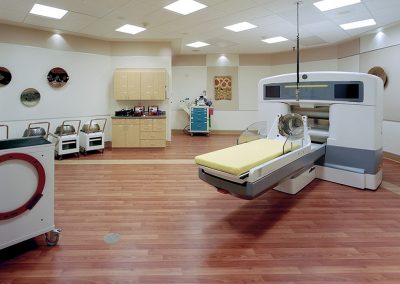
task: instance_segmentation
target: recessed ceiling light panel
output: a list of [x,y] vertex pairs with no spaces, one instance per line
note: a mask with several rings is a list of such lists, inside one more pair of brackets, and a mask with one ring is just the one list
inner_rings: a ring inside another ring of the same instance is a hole
[[141,32],[147,29],[140,27],[128,24],[125,25],[120,27],[115,31],[131,34],[133,35]]
[[31,14],[33,14],[48,17],[58,19],[60,19],[69,11],[61,9],[43,5],[37,4],[35,4],[30,11]]
[[189,43],[191,44],[187,44],[185,45],[191,47],[195,48],[198,48],[206,46],[210,45],[209,44],[204,42],[196,41],[198,42]]
[[326,11],[330,10],[347,6],[359,3],[362,1],[360,0],[324,0],[322,1],[321,1],[313,3],[318,9],[322,11]]
[[256,28],[257,26],[247,22],[241,22],[236,24],[224,27],[226,29],[236,32],[238,32],[250,29]]
[[206,8],[207,6],[201,3],[191,0],[179,0],[177,1],[164,7],[164,9],[166,9],[183,15],[187,15],[202,9]]
[[276,43],[281,42],[289,40],[288,39],[284,37],[278,36],[279,37],[275,37],[262,40],[264,42],[272,44],[272,43]]
[[376,23],[374,19],[367,19],[369,20],[365,20],[354,22],[348,23],[340,25],[341,28],[345,30],[349,30],[359,28],[376,25]]

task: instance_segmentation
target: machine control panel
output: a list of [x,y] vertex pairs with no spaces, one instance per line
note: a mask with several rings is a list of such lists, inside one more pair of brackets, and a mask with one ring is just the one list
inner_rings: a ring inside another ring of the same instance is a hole
[[[359,81],[335,81],[323,82],[320,81],[316,82],[302,82],[299,84],[300,94],[299,96],[301,100],[316,100],[339,101],[359,102],[363,102],[364,98],[364,89],[363,82]],[[296,98],[296,90],[297,86],[296,82],[291,82],[287,83],[273,83],[264,85],[263,96],[263,100],[292,100]]]

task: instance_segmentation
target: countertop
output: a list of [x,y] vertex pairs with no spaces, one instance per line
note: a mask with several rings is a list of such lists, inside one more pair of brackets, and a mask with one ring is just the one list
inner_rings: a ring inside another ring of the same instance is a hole
[[165,119],[166,117],[166,115],[159,115],[155,116],[111,116],[112,119]]

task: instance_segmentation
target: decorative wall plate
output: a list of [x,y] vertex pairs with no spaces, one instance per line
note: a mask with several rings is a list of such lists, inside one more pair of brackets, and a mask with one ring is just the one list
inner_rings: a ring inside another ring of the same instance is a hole
[[11,72],[6,68],[4,67],[0,67],[0,87],[3,86],[8,85],[10,82],[12,78]]
[[385,87],[387,86],[388,80],[387,74],[385,72],[383,68],[379,66],[376,66],[372,68],[368,71],[368,74],[371,74],[379,77],[383,80],[384,86]]
[[64,69],[59,67],[56,67],[52,69],[48,72],[47,79],[48,81],[50,86],[54,88],[60,88],[62,87],[68,82],[69,78],[68,74],[67,73]]
[[40,94],[36,89],[32,88],[27,88],[29,89],[25,89],[21,94],[20,99],[23,105],[30,107],[34,106],[38,104],[40,100]]

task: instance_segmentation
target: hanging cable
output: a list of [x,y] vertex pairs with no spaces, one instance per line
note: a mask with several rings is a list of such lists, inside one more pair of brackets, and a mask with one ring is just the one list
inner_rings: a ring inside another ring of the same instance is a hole
[[300,91],[299,84],[300,79],[299,76],[300,71],[299,68],[300,55],[299,50],[300,37],[299,32],[299,4],[301,4],[301,0],[296,3],[297,7],[297,76],[296,93],[296,101],[300,101],[299,100]]

